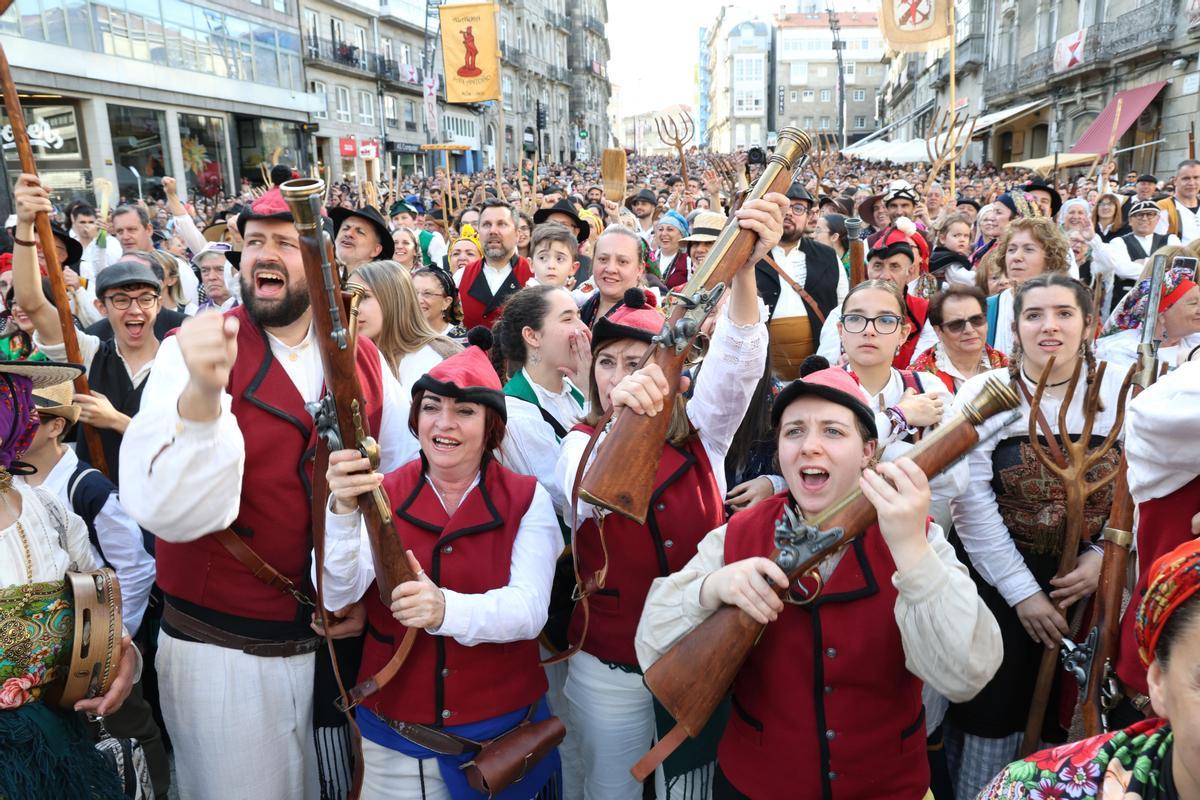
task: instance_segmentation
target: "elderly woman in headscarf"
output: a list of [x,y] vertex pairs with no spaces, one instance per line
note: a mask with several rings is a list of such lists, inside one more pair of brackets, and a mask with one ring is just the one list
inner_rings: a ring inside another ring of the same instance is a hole
[[[1174,366],[1180,352],[1187,353],[1200,344],[1200,286],[1195,282],[1193,270],[1181,267],[1167,270],[1164,274],[1162,292],[1156,319],[1156,337],[1161,341],[1158,352],[1160,361]],[[1137,351],[1148,312],[1151,280],[1145,279],[1140,281],[1125,297],[1111,315],[1096,344],[1097,358],[1125,368],[1137,360]]]
[[1191,540],[1163,556],[1152,566],[1150,582],[1137,610],[1135,633],[1139,660],[1146,667],[1150,699],[1154,715],[1128,727],[1034,754],[1005,768],[979,796],[980,800],[1020,800],[1059,797],[1075,800],[1171,800],[1196,797],[1200,763],[1200,694],[1196,690],[1196,665],[1200,663],[1200,540]]
[[77,702],[72,709],[61,709],[48,702],[69,661],[74,609],[64,583],[64,572],[96,570],[97,566],[84,523],[47,490],[12,480],[13,474],[27,474],[32,469],[20,461],[40,425],[32,389],[61,383],[77,376],[82,369],[69,363],[0,361],[0,615],[4,620],[5,634],[0,640],[0,756],[5,766],[0,772],[0,798],[64,797],[115,800],[124,797],[114,769],[94,747],[76,712],[84,711],[103,716],[120,708],[142,668],[140,656],[126,635],[121,641],[118,673],[106,695]]

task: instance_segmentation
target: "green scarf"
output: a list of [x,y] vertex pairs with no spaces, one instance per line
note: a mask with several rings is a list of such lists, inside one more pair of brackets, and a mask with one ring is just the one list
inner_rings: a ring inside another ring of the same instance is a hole
[[[541,407],[537,394],[528,380],[523,369],[516,372],[503,387],[503,391],[506,396],[514,397],[530,403],[539,408]],[[569,382],[565,382],[572,397],[581,408],[584,406],[585,399],[581,391]]]
[[1171,800],[1176,797],[1171,771],[1173,734],[1166,720],[1155,718],[1141,721],[1128,728],[1068,744],[1034,754],[1005,768],[979,796],[979,800]]

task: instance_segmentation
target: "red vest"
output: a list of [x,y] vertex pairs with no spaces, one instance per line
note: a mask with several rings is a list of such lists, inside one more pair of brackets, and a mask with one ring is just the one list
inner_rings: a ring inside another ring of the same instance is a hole
[[902,344],[893,361],[893,366],[898,369],[907,369],[913,360],[918,342],[927,317],[929,301],[922,298],[915,297],[905,292],[905,297],[908,309],[909,322],[913,325],[913,329],[906,341]]
[[507,297],[524,287],[533,274],[527,258],[516,256],[512,264],[512,273],[497,293],[493,294],[486,279],[482,274],[483,259],[471,263],[463,268],[463,274],[459,287],[459,296],[464,316],[463,326],[468,330],[480,324],[490,328],[497,318]]
[[[718,763],[732,785],[751,798],[817,797],[840,800],[920,800],[930,786],[920,680],[908,672],[894,611],[897,594],[891,580],[896,566],[876,525],[846,551],[817,600],[809,606],[787,605],[778,620],[768,626],[734,683],[732,712],[719,747]],[[772,552],[774,527],[788,498],[786,491],[732,517],[725,536],[726,564]],[[779,769],[781,753],[786,759],[787,769]]]
[[1139,576],[1132,598],[1123,617],[1115,669],[1121,681],[1141,693],[1148,694],[1146,668],[1140,663],[1134,631],[1137,611],[1148,586],[1151,568],[1156,560],[1180,545],[1195,538],[1191,530],[1191,518],[1200,511],[1200,475],[1183,486],[1167,495],[1142,502],[1138,507],[1138,523],[1136,544]]
[[[422,457],[387,475],[382,485],[396,508],[395,522],[398,535],[437,585],[459,592],[477,594],[505,586],[509,583],[512,549],[522,518],[530,507],[537,483],[535,478],[514,473],[493,460],[485,460],[483,480],[450,517],[426,479]],[[459,725],[489,719],[535,703],[548,689],[544,670],[540,668],[537,640],[463,646],[450,637],[422,633],[418,635],[402,670],[380,693],[366,702],[371,711],[393,720],[430,725]],[[368,624],[360,675],[374,674],[389,660],[406,631],[381,602],[375,584],[366,593]]]
[[[245,442],[245,462],[239,513],[231,527],[264,560],[299,586],[308,586],[311,542],[311,470],[315,443],[314,422],[292,380],[271,353],[264,332],[250,320],[243,305],[226,313],[241,322],[237,338],[238,353],[226,389],[232,397],[232,410]],[[303,612],[294,598],[260,581],[210,535],[189,542],[174,543],[159,539],[156,545],[157,582],[167,594],[219,612],[255,619],[291,621]],[[359,336],[357,350],[358,377],[365,397],[370,431],[380,430],[383,391],[380,356],[368,338]]]
[[[645,525],[640,525],[615,513],[606,516],[603,529],[608,555],[608,568],[605,588],[589,596],[590,623],[582,649],[603,661],[636,666],[634,637],[652,580],[680,570],[696,553],[700,540],[725,521],[724,500],[699,436],[693,434],[683,448],[664,445]],[[585,582],[605,564],[598,528],[591,518],[581,525],[573,541],[580,575]],[[568,636],[572,644],[578,643],[583,633],[583,612],[580,604],[575,605]],[[579,425],[574,429],[592,433],[588,426]]]

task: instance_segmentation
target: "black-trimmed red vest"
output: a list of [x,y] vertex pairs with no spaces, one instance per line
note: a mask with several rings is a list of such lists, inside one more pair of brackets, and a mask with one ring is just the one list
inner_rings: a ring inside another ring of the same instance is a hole
[[[634,637],[652,580],[680,570],[696,553],[700,540],[725,522],[724,499],[699,435],[693,434],[684,446],[664,445],[645,524],[640,525],[615,513],[606,516],[603,530],[608,553],[608,569],[605,587],[589,597],[590,622],[582,649],[601,660],[636,667]],[[574,544],[580,577],[586,581],[605,565],[599,530],[593,518],[581,523]],[[571,622],[568,640],[577,645],[583,632],[583,611],[577,603]],[[573,428],[591,435],[592,429],[584,424]]]
[[[452,516],[448,514],[425,476],[425,462],[422,456],[386,476],[382,485],[395,507],[396,532],[436,585],[464,593],[482,593],[509,584],[512,549],[522,519],[530,508],[537,484],[537,479],[512,472],[489,457],[485,459],[478,489],[470,492]],[[498,644],[486,643],[465,647],[450,637],[422,633],[418,635],[403,668],[380,693],[365,703],[372,712],[393,720],[437,726],[465,724],[489,719],[535,703],[548,690],[545,672],[539,665],[538,639]],[[374,583],[366,594],[368,622],[360,674],[374,674],[389,660],[406,631],[380,599]]]
[[1147,669],[1140,663],[1134,630],[1138,608],[1148,587],[1151,569],[1155,561],[1175,548],[1195,538],[1191,528],[1191,520],[1200,510],[1200,476],[1196,476],[1188,483],[1167,495],[1142,502],[1138,506],[1136,546],[1139,576],[1130,602],[1122,619],[1118,653],[1114,669],[1122,682],[1143,694],[1148,694]]
[[928,315],[929,301],[912,295],[905,291],[908,318],[912,329],[907,339],[901,346],[893,361],[893,366],[898,369],[907,369],[912,361],[924,326]]
[[[718,750],[718,764],[727,778],[741,793],[754,798],[797,797],[845,800],[920,800],[930,787],[920,680],[906,670],[904,651],[893,611],[898,593],[891,581],[896,566],[877,526],[873,526],[845,552],[819,597],[808,606],[787,605],[777,621],[767,626],[733,686],[733,709]],[[770,553],[774,546],[774,527],[789,499],[785,491],[732,517],[725,534],[725,564]],[[786,754],[788,769],[779,769],[780,754]]]
[[[272,354],[264,331],[252,321],[242,305],[225,314],[240,321],[237,339],[238,353],[226,389],[232,397],[232,410],[245,443],[245,462],[239,512],[231,527],[263,559],[299,586],[310,586],[309,565],[311,550],[311,470],[316,441],[313,420],[292,380]],[[211,535],[176,544],[159,538],[156,545],[157,582],[167,595],[222,614],[255,620],[302,622],[306,628],[310,608],[300,606],[294,598],[258,580]],[[365,398],[370,431],[380,431],[383,393],[381,361],[377,350],[367,337],[359,337],[356,354],[358,376]],[[221,626],[220,618],[204,620]]]
[[478,325],[483,325],[490,328],[497,318],[506,299],[511,295],[523,288],[532,276],[532,271],[528,260],[515,254],[510,263],[512,271],[497,292],[493,293],[486,279],[482,274],[483,259],[471,263],[464,267],[459,289],[459,296],[464,316],[463,327],[468,330]]

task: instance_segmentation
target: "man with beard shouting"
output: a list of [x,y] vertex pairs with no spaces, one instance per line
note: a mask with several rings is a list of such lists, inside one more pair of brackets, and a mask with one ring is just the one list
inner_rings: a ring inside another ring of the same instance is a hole
[[454,275],[459,291],[464,318],[463,325],[468,330],[479,325],[491,327],[508,297],[523,288],[532,276],[532,270],[528,260],[520,256],[517,250],[517,210],[501,200],[490,200],[484,203],[478,222],[478,230],[483,247],[483,258],[469,264]]
[[[294,219],[280,197],[267,196],[237,219],[244,241],[240,275],[243,305],[224,313],[209,310],[188,321],[162,344],[138,414],[129,425],[122,450],[123,503],[134,519],[157,535],[157,579],[166,601],[157,661],[163,715],[174,747],[180,795],[189,798],[253,797],[262,800],[318,797],[318,773],[313,737],[313,684],[318,640],[310,627],[313,593],[310,583],[312,458],[316,441],[312,417],[304,406],[323,394],[323,369],[313,327],[308,288]],[[358,338],[357,369],[365,398],[364,418],[384,449],[380,475],[417,457],[417,443],[408,429],[409,402],[370,340]],[[335,632],[362,627],[347,608]]]

